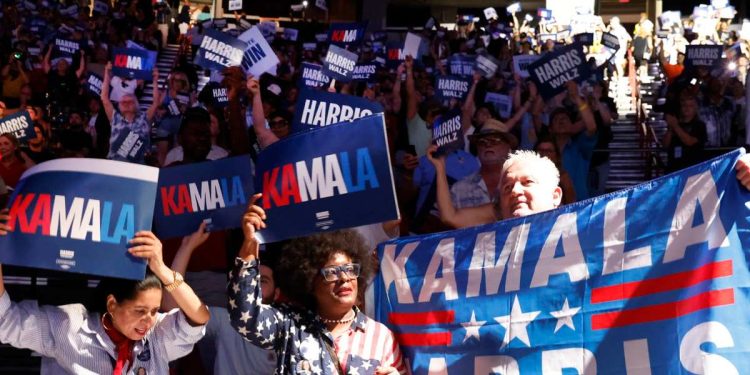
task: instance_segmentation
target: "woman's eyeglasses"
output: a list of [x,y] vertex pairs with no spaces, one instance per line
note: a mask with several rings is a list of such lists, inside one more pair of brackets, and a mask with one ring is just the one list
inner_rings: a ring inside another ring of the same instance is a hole
[[320,272],[326,281],[331,282],[336,281],[340,279],[340,274],[343,273],[350,279],[356,279],[360,274],[360,264],[356,263],[351,263],[338,266],[331,266],[320,269]]

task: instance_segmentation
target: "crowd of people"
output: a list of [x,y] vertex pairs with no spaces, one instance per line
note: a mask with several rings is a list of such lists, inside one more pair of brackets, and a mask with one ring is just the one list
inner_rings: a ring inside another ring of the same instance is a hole
[[[609,166],[607,150],[618,113],[614,98],[630,68],[639,69],[638,80],[648,75],[647,64],[659,64],[668,82],[662,89],[666,100],[653,106],[664,113],[668,127],[661,144],[668,150],[668,170],[677,170],[707,159],[703,149],[746,145],[747,112],[746,83],[750,42],[717,15],[712,34],[694,29],[695,19],[676,24],[654,23],[644,16],[630,33],[616,18],[567,28],[549,19],[519,21],[514,13],[505,21],[493,19],[481,24],[461,18],[454,29],[426,27],[420,34],[424,41],[421,56],[407,56],[391,68],[382,64],[371,82],[337,82],[327,90],[366,98],[383,106],[401,220],[269,244],[261,252],[253,233],[264,228],[265,211],[252,204],[242,219],[242,230],[205,232],[205,223],[188,237],[160,240],[149,232],[137,233],[131,253],[148,261],[150,274],[143,282],[102,281],[96,306],[59,308],[12,302],[0,282],[0,341],[41,353],[43,371],[110,373],[167,373],[168,362],[189,355],[171,368],[180,373],[287,373],[342,374],[359,367],[381,374],[406,373],[408,365],[392,332],[371,318],[372,304],[373,249],[383,240],[411,233],[420,234],[474,226],[548,210],[605,193]],[[6,188],[15,188],[25,169],[55,158],[105,158],[122,160],[112,145],[125,134],[134,133],[147,142],[145,154],[133,161],[163,168],[247,154],[254,158],[272,143],[290,136],[302,62],[321,63],[327,44],[309,45],[317,32],[325,32],[327,25],[298,23],[292,26],[302,31],[296,41],[271,34],[271,44],[280,61],[275,75],[247,76],[239,66],[211,73],[192,63],[197,41],[206,23],[166,30],[158,28],[160,13],[148,0],[117,1],[105,9],[45,0],[31,0],[3,6],[0,28],[0,60],[2,67],[0,118],[28,110],[37,136],[22,143],[11,134],[0,134],[0,176]],[[594,74],[583,82],[568,81],[565,92],[545,101],[534,83],[513,70],[513,55],[542,55],[570,42],[576,32],[593,32],[596,41],[586,49]],[[167,37],[183,46],[165,82],[154,69],[152,104],[142,109],[146,82],[112,75],[111,48],[133,45],[160,52]],[[475,72],[465,101],[435,99],[434,76],[450,74],[450,56],[488,54],[498,61],[498,70],[490,78]],[[431,128],[442,115],[459,108],[466,147],[437,157]],[[683,66],[686,45],[719,44],[727,51],[720,67],[695,69]],[[385,60],[387,40],[402,37],[372,32],[357,49],[361,63]],[[56,34],[82,44],[72,58],[55,58],[52,43]],[[512,97],[512,110],[504,115],[487,97],[491,92]],[[616,36],[621,47],[608,56],[598,41],[602,31]],[[226,87],[229,105],[219,107],[209,95],[211,87]],[[104,78],[100,95],[88,90],[85,78],[91,72]],[[189,24],[191,9],[187,1],[174,11],[179,23]],[[744,163],[738,176],[747,187],[750,164]],[[211,75],[211,82],[199,92],[199,76]],[[227,29],[242,28],[237,14]],[[196,17],[203,22],[207,13],[200,7]],[[0,235],[9,229],[0,223]]]

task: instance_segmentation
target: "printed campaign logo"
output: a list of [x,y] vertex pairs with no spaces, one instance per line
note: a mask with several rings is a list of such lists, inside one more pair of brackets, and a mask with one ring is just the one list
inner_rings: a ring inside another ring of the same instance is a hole
[[742,339],[750,328],[745,312],[750,302],[743,291],[750,281],[750,270],[747,263],[750,224],[746,219],[750,194],[737,180],[733,165],[742,152],[738,151],[638,186],[543,213],[460,230],[392,240],[378,246],[381,271],[376,282],[377,320],[388,323],[396,335],[414,374],[440,373],[475,374],[559,374],[568,372],[582,374],[666,373],[745,373],[750,367],[750,343]]
[[239,66],[243,60],[243,55],[248,47],[247,43],[232,37],[222,32],[210,28],[204,30],[204,35],[195,58],[195,64],[208,69],[215,69],[219,70],[233,66]]
[[75,254],[75,250],[69,250],[59,249],[59,257],[60,258],[56,259],[56,263],[61,269],[65,270],[69,270],[76,265],[76,261],[74,260]]
[[583,46],[579,43],[573,43],[548,53],[537,60],[528,66],[530,77],[534,82],[543,98],[550,99],[567,88],[565,86],[568,81],[575,81],[579,83],[586,79],[592,74],[583,52]]
[[437,76],[435,79],[435,95],[436,99],[441,100],[455,99],[462,100],[467,96],[472,84],[471,78],[454,75],[447,76]]
[[8,116],[3,117],[0,121],[0,134],[4,134],[8,133],[12,134],[20,141],[31,139],[37,136],[33,124],[33,122],[28,111],[25,110]]
[[474,72],[474,68],[476,63],[476,56],[466,55],[462,53],[451,55],[448,61],[450,72],[450,74],[454,75],[465,76],[472,76]]
[[323,66],[315,64],[306,62],[302,62],[300,80],[304,86],[312,88],[319,88],[324,86],[330,83],[330,78],[322,72]]
[[[238,39],[247,43],[247,47],[241,60],[243,70],[247,73],[251,74],[256,77],[260,77],[264,73],[274,68],[279,63],[279,59],[261,32],[258,26],[254,26],[240,35]],[[275,23],[269,23],[272,25],[275,27]]]
[[345,82],[349,82],[355,69],[358,57],[355,53],[346,50],[335,45],[330,45],[324,61],[323,70],[324,73],[333,79]]
[[135,79],[150,80],[152,77],[152,72],[156,62],[156,52],[148,50],[136,48],[113,48],[113,62],[112,73],[117,76],[123,77],[129,79]]
[[328,40],[330,44],[343,47],[352,45],[355,46],[361,43],[364,38],[365,31],[367,27],[367,22],[361,23],[332,23],[328,33]]
[[322,230],[326,230],[330,228],[334,223],[334,221],[330,219],[330,215],[331,216],[329,211],[320,211],[322,212],[317,212],[315,213],[316,219],[317,221],[315,225]]

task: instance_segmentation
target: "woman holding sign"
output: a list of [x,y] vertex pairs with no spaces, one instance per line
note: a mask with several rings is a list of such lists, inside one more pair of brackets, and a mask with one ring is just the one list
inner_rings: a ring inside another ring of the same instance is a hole
[[371,256],[361,237],[351,231],[328,232],[294,240],[284,247],[284,255],[275,272],[282,276],[279,281],[286,296],[298,304],[262,304],[258,255],[259,244],[255,237],[255,231],[264,228],[265,211],[254,204],[261,196],[257,193],[243,218],[243,230],[245,238],[229,282],[229,302],[231,323],[244,338],[257,346],[275,351],[277,355],[276,374],[364,374],[391,375],[407,373],[399,347],[392,332],[383,325],[367,317],[356,307],[359,280],[366,280],[372,271]]
[[[207,308],[183,280],[180,274],[172,271],[163,263],[161,242],[150,231],[140,231],[130,242],[129,254],[147,260],[150,272],[143,281],[123,280],[102,281],[100,285],[107,297],[101,301],[104,313],[90,312],[81,304],[58,306],[38,306],[35,301],[13,302],[6,291],[0,270],[0,341],[18,348],[30,349],[53,361],[44,363],[41,373],[54,373],[131,374],[144,372],[148,374],[169,374],[168,363],[191,352],[194,344],[202,338],[209,315]],[[166,313],[159,313],[162,297],[162,287],[170,294],[180,308]],[[7,210],[0,214],[0,235],[7,235]]]

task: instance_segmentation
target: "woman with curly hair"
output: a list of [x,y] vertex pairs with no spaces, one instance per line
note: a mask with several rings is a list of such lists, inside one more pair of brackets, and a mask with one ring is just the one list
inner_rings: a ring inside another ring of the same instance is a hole
[[262,196],[257,193],[243,218],[242,226],[245,238],[231,274],[228,290],[231,324],[243,337],[255,345],[277,352],[276,374],[324,374],[328,375],[359,374],[393,375],[407,373],[399,347],[392,332],[383,325],[365,316],[356,306],[359,282],[367,279],[373,271],[370,254],[361,237],[354,232],[346,230],[319,234],[290,241],[284,248],[283,258],[276,268],[282,292],[296,304],[282,304],[266,305],[261,302],[260,275],[258,269],[258,243],[254,236],[256,230],[264,228],[265,211],[254,203]]

